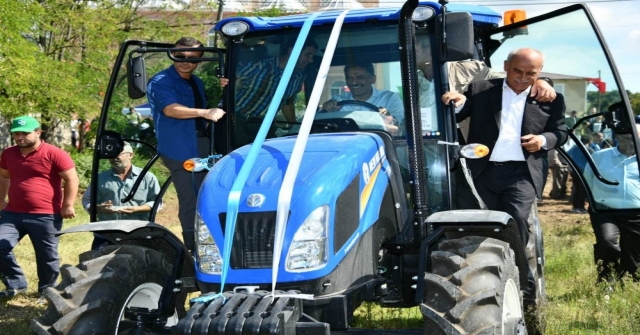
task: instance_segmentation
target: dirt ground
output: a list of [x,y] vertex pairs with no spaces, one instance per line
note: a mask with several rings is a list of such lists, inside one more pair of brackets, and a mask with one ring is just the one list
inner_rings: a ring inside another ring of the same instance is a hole
[[[570,176],[567,179],[567,191],[565,196],[558,199],[552,199],[548,196],[552,188],[552,176],[550,171],[544,190],[542,199],[538,203],[539,214],[542,222],[553,224],[557,222],[569,222],[581,219],[588,218],[588,214],[578,214],[570,212],[572,208],[571,201],[571,189],[573,181]],[[585,204],[585,209],[588,209],[588,204]]]

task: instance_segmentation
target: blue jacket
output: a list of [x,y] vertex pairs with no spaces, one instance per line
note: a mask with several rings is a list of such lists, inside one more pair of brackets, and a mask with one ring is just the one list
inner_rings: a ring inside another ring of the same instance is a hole
[[[195,119],[178,119],[166,116],[163,111],[166,106],[176,103],[188,107],[195,108],[195,102],[190,84],[180,76],[173,65],[168,68],[156,74],[149,82],[147,86],[147,98],[152,112],[158,143],[158,154],[171,159],[181,161],[198,156]],[[203,103],[203,108],[207,108],[207,102],[204,93],[204,85],[201,79],[192,75],[198,87]]]

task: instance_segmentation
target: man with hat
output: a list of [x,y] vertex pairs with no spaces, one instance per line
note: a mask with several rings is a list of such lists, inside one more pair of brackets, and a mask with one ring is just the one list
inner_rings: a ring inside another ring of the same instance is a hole
[[[38,279],[38,291],[41,295],[47,287],[55,285],[59,274],[58,239],[56,235],[61,229],[63,219],[75,218],[74,205],[79,182],[74,163],[68,153],[41,140],[40,125],[37,120],[29,116],[21,116],[12,120],[11,135],[17,145],[6,148],[0,155],[0,230],[0,276],[5,287],[5,291],[0,291],[0,298],[12,297],[27,290],[27,281],[21,268],[17,263],[12,250],[26,234],[30,237],[35,251]],[[64,190],[61,184],[64,180]]]
[[[112,220],[149,220],[150,212],[160,191],[159,183],[155,175],[149,171],[145,174],[132,199],[124,204],[121,200],[129,194],[134,184],[143,170],[131,163],[134,153],[132,146],[126,141],[122,151],[117,157],[110,159],[111,169],[101,172],[98,176],[97,189],[97,215],[99,221]],[[108,244],[107,240],[96,233],[92,246],[92,250],[97,250]],[[89,185],[82,198],[83,207],[89,212],[91,200],[91,189]]]

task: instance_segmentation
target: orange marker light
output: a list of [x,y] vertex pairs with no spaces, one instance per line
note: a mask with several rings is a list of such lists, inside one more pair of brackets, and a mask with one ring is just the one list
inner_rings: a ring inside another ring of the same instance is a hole
[[196,165],[196,163],[191,159],[190,159],[183,162],[183,168],[187,171],[192,172],[194,169]]
[[474,154],[478,157],[484,157],[489,153],[489,149],[487,146],[483,145],[479,145],[474,148]]
[[504,25],[507,25],[516,23],[521,21],[526,20],[526,11],[524,10],[508,10],[510,11],[506,11],[503,17],[504,19]]

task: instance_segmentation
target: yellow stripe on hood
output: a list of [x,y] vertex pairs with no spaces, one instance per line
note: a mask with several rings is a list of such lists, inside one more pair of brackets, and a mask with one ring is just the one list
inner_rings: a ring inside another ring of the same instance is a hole
[[369,182],[365,186],[361,194],[360,203],[360,217],[362,217],[363,213],[370,198],[371,193],[376,181],[378,176],[381,169],[382,164],[378,164],[374,171],[369,179]]

